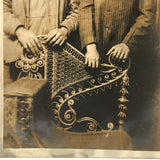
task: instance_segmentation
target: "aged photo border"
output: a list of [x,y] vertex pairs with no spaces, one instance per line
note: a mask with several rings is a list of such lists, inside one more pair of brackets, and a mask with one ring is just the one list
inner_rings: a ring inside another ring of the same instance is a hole
[[150,152],[152,151],[128,151],[108,150],[104,150],[84,149],[46,149],[35,148],[25,149],[10,149],[12,148],[4,149],[3,146],[3,16],[2,9],[3,3],[4,2],[0,1],[0,58],[0,75],[1,73],[0,80],[0,129],[0,157],[18,157],[16,158],[22,157],[26,157],[26,158],[30,157],[34,158],[35,157],[43,158],[46,157],[50,158],[51,157],[63,157],[70,158],[79,157],[90,158],[88,157],[97,158],[148,158],[160,158],[160,152],[158,151]]

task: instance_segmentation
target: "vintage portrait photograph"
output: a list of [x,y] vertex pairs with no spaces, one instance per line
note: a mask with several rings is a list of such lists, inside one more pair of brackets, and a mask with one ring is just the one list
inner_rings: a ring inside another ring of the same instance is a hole
[[2,31],[1,37],[2,85],[1,89],[2,93],[1,113],[2,151],[0,157],[93,157],[142,158],[160,158],[160,0],[3,0],[1,9]]

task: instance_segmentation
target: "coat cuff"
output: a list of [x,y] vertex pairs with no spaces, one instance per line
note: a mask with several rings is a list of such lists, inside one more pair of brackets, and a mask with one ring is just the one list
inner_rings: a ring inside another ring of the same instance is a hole
[[[16,29],[20,26],[22,26],[24,25],[17,20],[13,20],[15,21],[12,23],[10,23],[10,25],[7,25],[9,23],[5,23],[4,21],[4,32],[8,34],[9,35],[15,35],[15,33]],[[5,24],[6,24],[6,25],[5,25]]]
[[96,41],[94,37],[92,36],[87,36],[83,39],[81,39],[81,46],[83,50],[85,49],[87,45],[94,43],[96,43]]
[[131,37],[127,35],[123,40],[122,43],[124,43],[129,47],[130,51],[131,53],[133,48],[133,47],[130,40],[131,38]]
[[123,43],[127,44],[129,42],[130,38],[130,36],[126,35],[122,42]]
[[75,30],[74,29],[73,27],[75,24],[74,25],[72,21],[63,21],[60,25],[59,27],[64,27],[68,30],[68,34],[69,36],[71,32]]
[[24,28],[24,25],[20,25],[16,27],[18,28],[15,29],[15,33],[19,28],[22,28],[20,27]]

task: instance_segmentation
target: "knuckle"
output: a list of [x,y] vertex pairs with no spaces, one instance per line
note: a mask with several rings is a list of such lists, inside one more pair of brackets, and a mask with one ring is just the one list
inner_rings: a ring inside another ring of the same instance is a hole
[[56,45],[60,43],[56,41],[55,43]]

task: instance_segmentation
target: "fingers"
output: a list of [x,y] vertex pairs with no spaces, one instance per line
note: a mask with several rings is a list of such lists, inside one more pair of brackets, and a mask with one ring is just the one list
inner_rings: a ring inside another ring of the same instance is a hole
[[62,46],[65,41],[64,37],[63,39],[60,43],[59,46]]
[[99,59],[97,59],[96,62],[96,68],[100,67],[99,66]]
[[59,37],[54,43],[52,46],[59,45],[60,45],[60,43],[65,39],[63,37]]
[[115,58],[118,59],[120,59],[120,56],[123,51],[120,47],[119,49],[116,49],[117,54],[116,54]]
[[128,56],[128,52],[125,52],[124,57],[125,60]]
[[28,42],[27,45],[27,47],[29,51],[30,52],[34,54],[37,54],[35,49],[31,42]]
[[19,39],[24,49],[28,52],[35,53],[35,51],[34,51],[31,43],[29,39],[28,41],[28,38],[22,38],[20,39]]
[[39,49],[35,41],[34,42],[34,38],[30,40],[29,47],[33,49],[35,51],[32,53],[37,54],[38,54],[39,50]]
[[124,58],[125,52],[126,51],[122,50],[120,55],[119,58],[121,60]]
[[120,61],[126,59],[127,58],[130,51],[128,47],[129,46],[127,46],[123,44],[118,44],[120,45],[116,45],[113,51],[113,48],[107,53],[108,55],[108,53],[111,54],[111,59],[113,64],[119,63]]
[[92,68],[95,68],[96,64],[96,63],[95,59],[93,59],[91,60]]
[[54,31],[50,32],[45,38],[47,43],[48,42],[51,41],[56,35],[56,31]]
[[18,35],[18,39],[21,44],[26,51],[29,52],[33,53],[34,54],[39,54],[39,50],[42,50],[43,49],[41,44],[37,38],[34,33],[28,30],[24,30],[26,29],[22,30],[21,31]]
[[48,42],[49,46],[50,45],[54,43],[60,38],[60,34],[56,34],[53,39]]
[[87,65],[89,60],[89,58],[87,57],[85,57],[85,65]]
[[116,46],[115,46],[111,48],[106,55],[109,55],[110,54],[115,50]]
[[61,33],[61,30],[60,29],[56,30],[58,29],[54,30],[53,30],[48,34],[49,35],[45,37],[47,38],[45,38],[47,43],[50,45],[54,46],[57,45],[61,46],[67,38],[68,37],[64,35],[66,34]]
[[21,41],[21,44],[26,51],[28,52],[27,49],[28,51],[27,43],[25,41]]
[[40,42],[37,38],[38,37],[33,36],[35,37],[33,38],[36,44],[40,50],[43,50],[42,44]]
[[116,62],[116,58],[118,51],[116,48],[111,54],[111,59],[113,64],[117,63]]
[[27,45],[30,51],[31,52],[36,55],[39,55],[39,51],[42,50],[42,46],[38,40],[34,35],[33,37],[32,37],[27,41]]
[[95,49],[95,45],[94,47],[92,46],[91,48],[91,46],[87,48],[87,52],[85,56],[85,64],[87,65],[88,63],[88,67],[97,68],[99,67],[99,52],[98,54],[96,47]]
[[99,67],[99,59],[96,59],[88,58],[86,56],[85,61],[86,66],[88,63],[88,67],[97,68]]
[[32,37],[27,39],[23,42],[22,46],[23,44],[24,50],[25,48],[27,52],[30,52],[36,55],[40,54],[39,53],[39,50],[42,50],[42,46],[40,45],[40,41],[39,43],[37,39],[35,42],[35,37]]
[[88,64],[89,67],[91,67],[92,63],[92,61],[93,60],[89,59]]

